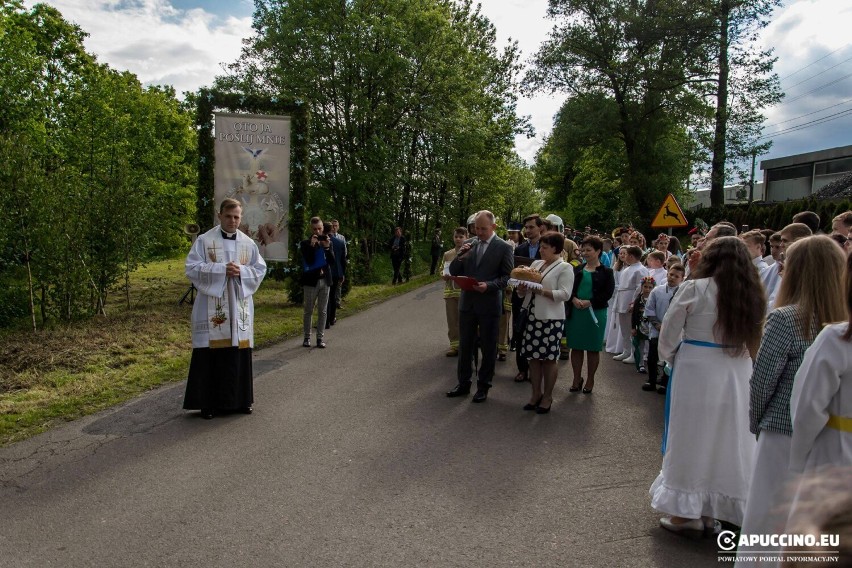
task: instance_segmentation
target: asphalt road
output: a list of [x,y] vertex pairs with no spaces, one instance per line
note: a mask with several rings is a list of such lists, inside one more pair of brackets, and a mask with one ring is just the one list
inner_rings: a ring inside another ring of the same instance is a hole
[[496,383],[484,405],[443,395],[455,382],[455,359],[445,357],[446,334],[441,286],[435,283],[342,320],[326,334],[328,349],[304,349],[299,338],[255,353],[255,413],[204,420],[181,409],[183,383],[155,391],[117,408],[68,424],[40,436],[0,450],[0,567],[154,566],[541,566],[688,567],[718,566],[715,540],[691,540],[659,529],[647,492],[661,465],[659,446],[664,397],[639,390],[644,376],[606,356],[593,395],[569,394],[570,370],[563,361],[552,413],[542,416],[520,410],[529,397],[528,384],[514,384],[515,362],[497,363]]

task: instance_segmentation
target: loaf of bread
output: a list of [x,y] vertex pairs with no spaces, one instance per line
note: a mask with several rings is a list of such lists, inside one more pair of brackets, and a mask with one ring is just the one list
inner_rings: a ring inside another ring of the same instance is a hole
[[521,281],[541,283],[542,279],[542,274],[536,270],[526,266],[518,266],[511,271],[510,276],[512,278]]

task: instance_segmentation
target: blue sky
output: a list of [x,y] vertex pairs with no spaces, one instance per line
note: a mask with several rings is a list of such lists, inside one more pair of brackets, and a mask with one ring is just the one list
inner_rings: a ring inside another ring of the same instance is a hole
[[[222,65],[239,58],[242,38],[250,35],[253,1],[247,0],[46,0],[91,35],[86,42],[87,49],[113,68],[132,71],[146,84],[172,84],[179,93],[208,85],[222,70]],[[804,124],[802,129],[778,135],[769,154],[757,158],[762,160],[839,146],[852,145],[852,44],[848,38],[852,25],[852,0],[787,0],[773,15],[773,20],[761,37],[762,46],[773,48],[778,58],[775,69],[788,93],[785,101],[767,112],[766,133],[781,132]],[[495,24],[499,43],[504,46],[510,38],[518,41],[524,61],[533,55],[554,23],[546,18],[547,0],[481,0],[483,13]],[[538,135],[533,139],[517,138],[517,152],[531,164],[544,137],[552,129],[552,119],[564,99],[564,95],[550,96],[540,95],[519,100],[518,113],[529,115]],[[804,123],[821,120],[826,122],[809,126]]]
[[206,1],[186,0],[174,0],[170,3],[176,8],[182,10],[186,10],[194,8],[201,8],[208,12],[221,16],[251,17],[254,5],[250,0],[210,0]]

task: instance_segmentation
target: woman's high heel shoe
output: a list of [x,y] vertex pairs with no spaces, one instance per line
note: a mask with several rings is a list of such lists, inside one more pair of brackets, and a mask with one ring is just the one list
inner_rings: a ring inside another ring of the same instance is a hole
[[551,398],[551,404],[550,406],[546,408],[539,406],[536,409],[536,413],[539,414],[545,414],[549,413],[552,407],[553,402]]
[[569,387],[568,391],[571,392],[578,392],[582,389],[584,382],[584,381],[581,377],[579,386],[573,386]]
[[535,404],[529,403],[528,402],[525,406],[524,404],[523,410],[528,411],[536,410],[541,402],[543,398],[543,394]]
[[[587,388],[583,388],[582,391],[583,394],[591,394],[594,387],[594,385],[592,385],[592,387]],[[588,384],[587,382],[586,384]]]

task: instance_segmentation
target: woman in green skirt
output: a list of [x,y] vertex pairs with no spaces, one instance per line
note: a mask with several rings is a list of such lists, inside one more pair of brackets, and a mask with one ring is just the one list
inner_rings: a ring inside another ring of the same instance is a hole
[[[607,322],[607,305],[614,292],[615,284],[612,270],[602,265],[600,259],[604,242],[597,236],[588,236],[581,243],[580,252],[586,263],[575,268],[575,275],[567,325],[567,344],[571,351],[571,363],[573,374],[573,383],[568,391],[590,394],[594,386],[594,379],[603,347]],[[587,378],[585,382],[581,376],[584,354],[587,354]]]

